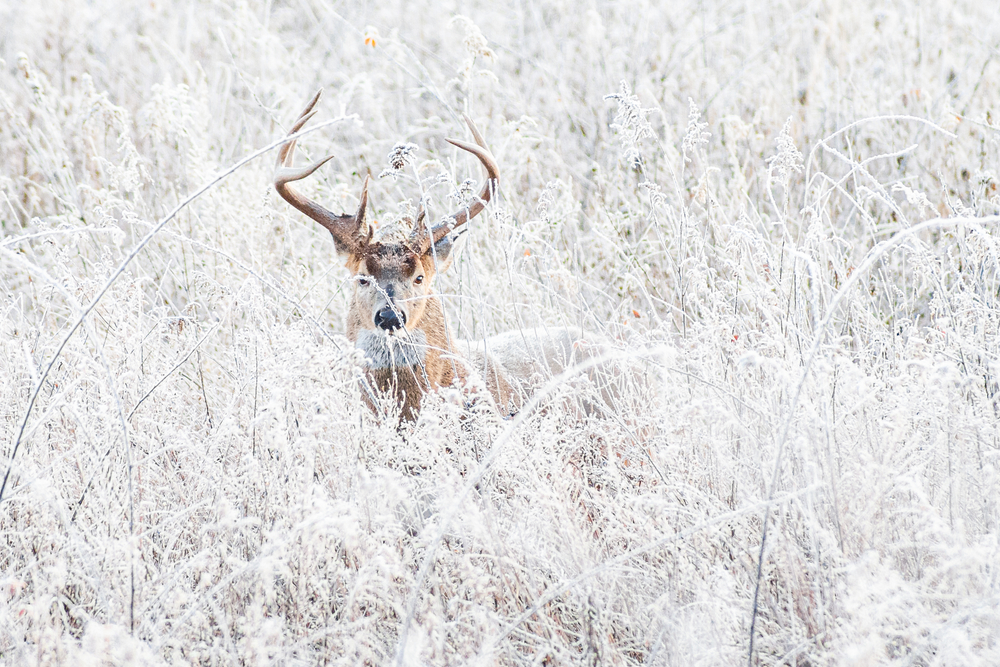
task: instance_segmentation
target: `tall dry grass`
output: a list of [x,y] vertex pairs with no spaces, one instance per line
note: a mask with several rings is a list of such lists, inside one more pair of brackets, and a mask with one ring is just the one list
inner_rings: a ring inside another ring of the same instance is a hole
[[[1000,662],[1000,500],[998,391],[1000,26],[989,3],[747,2],[264,2],[66,2],[0,3],[0,475],[0,664],[701,665],[994,665]],[[583,419],[571,405],[582,384],[557,380],[513,421],[463,409],[456,389],[429,397],[418,424],[400,431],[374,420],[359,398],[356,355],[341,334],[350,290],[327,235],[273,195],[271,151],[305,101],[320,86],[327,89],[316,130],[299,142],[305,156],[335,151],[338,157],[302,187],[337,210],[353,210],[364,173],[380,174],[395,143],[417,144],[415,171],[374,184],[377,219],[400,217],[425,190],[437,216],[479,166],[442,140],[462,133],[461,112],[474,116],[503,170],[500,202],[473,223],[454,267],[437,283],[457,335],[475,338],[520,327],[578,325],[603,336],[637,370],[612,409]]]

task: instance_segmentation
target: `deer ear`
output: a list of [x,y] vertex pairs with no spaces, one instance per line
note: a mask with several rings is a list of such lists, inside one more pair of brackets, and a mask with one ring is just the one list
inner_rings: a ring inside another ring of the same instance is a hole
[[439,241],[431,246],[428,250],[425,256],[431,259],[436,265],[436,273],[441,273],[447,270],[451,265],[453,258],[452,252],[457,240],[466,229],[463,228],[445,236]]
[[352,259],[356,257],[356,248],[348,245],[334,235],[333,236],[334,245],[337,256],[349,266],[351,263]]

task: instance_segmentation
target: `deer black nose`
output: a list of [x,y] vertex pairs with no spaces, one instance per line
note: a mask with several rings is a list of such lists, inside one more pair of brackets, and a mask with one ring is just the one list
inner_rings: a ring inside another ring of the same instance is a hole
[[405,314],[400,311],[396,311],[390,306],[386,306],[376,312],[374,316],[374,322],[375,326],[384,330],[389,331],[399,329],[405,325],[406,319]]

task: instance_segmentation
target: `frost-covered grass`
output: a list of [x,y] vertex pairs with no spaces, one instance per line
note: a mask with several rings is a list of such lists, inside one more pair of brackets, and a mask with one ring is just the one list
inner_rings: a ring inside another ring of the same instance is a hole
[[[1000,665],[1000,247],[1000,23],[991,2],[724,2],[437,2],[9,0],[0,4],[0,475],[0,664],[405,665]],[[537,406],[512,420],[462,409],[453,391],[432,395],[412,428],[377,423],[361,401],[354,353],[342,333],[350,286],[327,233],[282,202],[269,186],[275,151],[233,167],[282,136],[310,94],[327,90],[299,157],[337,156],[301,188],[337,211],[354,209],[364,173],[380,174],[395,143],[417,144],[415,169],[373,183],[376,218],[398,218],[426,189],[434,217],[450,210],[463,181],[481,178],[476,161],[442,140],[465,136],[460,113],[474,116],[501,166],[501,200],[473,222],[456,263],[438,282],[455,333],[470,339],[521,327],[579,325],[604,337],[633,367],[613,410],[583,418],[572,402],[581,385],[554,381]],[[219,174],[232,172],[169,218],[174,209]]]

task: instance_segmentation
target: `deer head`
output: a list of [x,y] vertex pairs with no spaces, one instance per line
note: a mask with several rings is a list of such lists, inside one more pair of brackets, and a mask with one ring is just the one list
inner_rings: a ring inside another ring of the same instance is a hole
[[[337,215],[297,192],[289,184],[307,177],[334,156],[329,156],[307,166],[297,168],[293,166],[295,139],[289,141],[280,148],[274,180],[276,190],[287,202],[331,232],[337,250],[356,279],[348,319],[348,335],[362,345],[361,338],[366,336],[393,337],[412,340],[412,334],[420,334],[422,344],[442,346],[448,350],[440,307],[431,295],[434,276],[447,268],[456,230],[482,211],[498,185],[498,167],[474,123],[466,115],[465,119],[475,140],[475,144],[449,139],[450,143],[477,156],[488,174],[476,199],[466,207],[432,224],[428,224],[422,202],[415,218],[377,231],[365,221],[369,180],[367,176],[361,190],[359,209],[352,215]],[[308,104],[288,134],[298,132],[315,113],[314,108],[320,97],[321,90]],[[440,328],[440,334],[427,328]],[[429,321],[427,314],[435,310]]]

